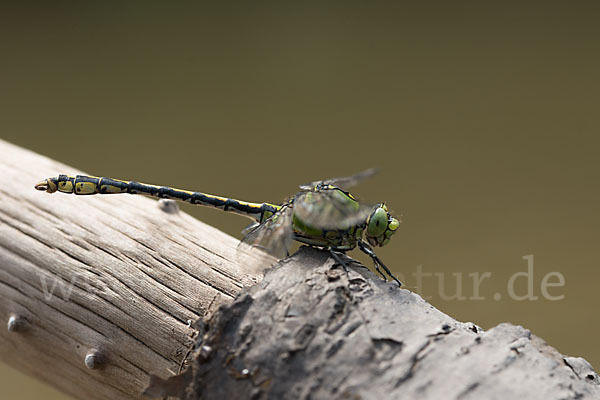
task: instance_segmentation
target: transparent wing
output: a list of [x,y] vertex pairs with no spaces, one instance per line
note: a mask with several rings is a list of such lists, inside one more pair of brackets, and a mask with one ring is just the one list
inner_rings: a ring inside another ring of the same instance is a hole
[[332,189],[313,192],[301,192],[295,197],[293,205],[295,218],[310,227],[321,229],[337,229],[342,230],[365,222],[367,218],[372,211],[374,206],[362,204],[357,201],[338,189]]
[[301,185],[299,186],[303,190],[310,190],[316,187],[320,184],[327,184],[342,188],[344,189],[349,188],[370,177],[374,175],[378,171],[374,168],[370,168],[351,176],[334,178],[323,180]]
[[250,224],[245,228],[241,231],[242,235],[245,236],[257,228],[260,224],[257,222],[253,222]]
[[246,248],[245,250],[253,248],[258,248],[263,251],[278,258],[283,258],[287,256],[289,252],[293,238],[292,231],[292,207],[288,206],[284,206],[281,210],[266,220],[264,223],[249,227],[245,231],[245,236],[238,247]]

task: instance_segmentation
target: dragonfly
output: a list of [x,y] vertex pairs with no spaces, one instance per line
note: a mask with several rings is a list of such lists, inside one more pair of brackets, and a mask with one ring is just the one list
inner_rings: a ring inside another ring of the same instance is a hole
[[111,178],[82,175],[71,176],[63,175],[48,178],[36,184],[35,189],[51,193],[58,192],[85,195],[126,193],[145,195],[158,198],[177,200],[196,205],[212,207],[251,218],[254,222],[243,231],[244,237],[240,243],[258,248],[278,258],[282,258],[288,255],[293,241],[328,250],[337,262],[346,269],[346,264],[339,255],[358,248],[372,259],[375,269],[384,280],[391,277],[400,287],[402,284],[376,254],[373,248],[386,245],[399,226],[400,221],[391,215],[385,203],[367,204],[358,201],[347,189],[370,177],[375,173],[375,169],[368,169],[354,175],[317,181],[301,185],[298,193],[281,203],[253,203],[204,193]]

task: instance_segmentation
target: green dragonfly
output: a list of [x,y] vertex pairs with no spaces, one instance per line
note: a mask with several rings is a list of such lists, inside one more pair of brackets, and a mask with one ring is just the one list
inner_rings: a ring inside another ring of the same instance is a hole
[[124,193],[146,195],[154,197],[178,200],[193,204],[212,207],[250,217],[255,222],[243,231],[244,237],[241,243],[259,248],[278,258],[288,255],[293,240],[313,246],[329,250],[335,260],[345,268],[345,264],[336,252],[344,253],[357,247],[373,260],[377,272],[387,281],[379,267],[383,268],[386,274],[400,285],[401,283],[375,253],[372,247],[382,246],[386,245],[399,226],[400,221],[392,216],[384,203],[369,205],[359,202],[346,189],[371,176],[376,172],[373,168],[351,176],[318,181],[300,186],[301,191],[281,204],[267,203],[252,203],[203,193],[110,178],[80,175],[74,176],[62,175],[45,179],[35,185],[35,189],[49,193],[60,192],[84,195]]

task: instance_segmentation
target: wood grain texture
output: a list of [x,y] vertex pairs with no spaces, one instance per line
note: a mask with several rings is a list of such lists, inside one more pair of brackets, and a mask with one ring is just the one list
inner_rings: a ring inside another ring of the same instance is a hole
[[[6,321],[8,329],[0,330],[0,357],[6,362],[80,399],[137,399],[153,376],[145,395],[157,398],[173,394],[185,399],[480,399],[600,399],[600,378],[583,358],[566,357],[524,328],[505,323],[486,331],[471,323],[458,322],[411,292],[383,282],[370,271],[347,257],[348,272],[341,268],[326,251],[305,248],[262,275],[263,259],[239,259],[234,239],[182,213],[159,208],[154,200],[136,196],[96,196],[52,195],[33,191],[34,182],[61,172],[77,173],[67,166],[0,141],[0,317]],[[195,348],[194,359],[185,373],[173,377],[191,345]],[[200,335],[189,325],[188,320],[196,320]],[[221,304],[217,311],[210,304]]]
[[0,329],[0,356],[3,362],[45,381],[76,399],[137,399],[148,382],[151,373],[164,378],[176,373],[189,347],[194,330],[187,323],[203,316],[211,304],[231,301],[244,288],[262,280],[262,271],[251,267],[257,260],[245,259],[240,266],[237,250],[237,240],[179,211],[165,213],[154,200],[138,196],[79,196],[36,192],[32,186],[39,180],[62,173],[81,173],[72,168],[0,140],[0,317],[11,329]]
[[325,251],[305,248],[267,272],[263,281],[242,294],[232,303],[224,306],[202,325],[194,360],[187,372],[164,383],[156,379],[146,393],[158,397],[171,393],[187,400],[200,399],[410,399],[541,399],[600,399],[600,380],[590,365],[581,358],[565,357],[525,328],[505,323],[485,331],[473,324],[460,322],[436,309],[416,294],[381,280],[360,265],[352,264],[347,273]]

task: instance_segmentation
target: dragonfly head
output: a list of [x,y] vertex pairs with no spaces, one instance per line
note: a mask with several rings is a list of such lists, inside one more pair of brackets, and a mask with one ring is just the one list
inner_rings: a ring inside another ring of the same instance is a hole
[[386,245],[399,226],[399,220],[391,216],[385,204],[380,204],[375,207],[373,212],[370,215],[367,220],[366,238],[369,243],[374,246],[382,246]]

